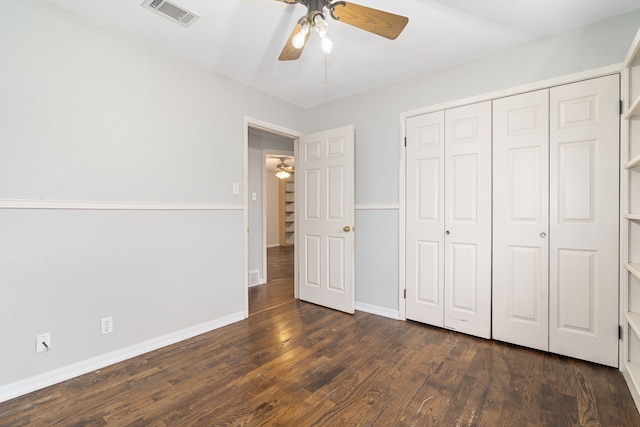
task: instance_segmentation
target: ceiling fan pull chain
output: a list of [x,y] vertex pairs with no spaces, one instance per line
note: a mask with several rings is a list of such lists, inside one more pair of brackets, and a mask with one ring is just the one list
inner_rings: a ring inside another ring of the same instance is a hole
[[328,88],[328,55],[325,55],[324,61],[325,63],[325,76],[324,87],[327,88]]

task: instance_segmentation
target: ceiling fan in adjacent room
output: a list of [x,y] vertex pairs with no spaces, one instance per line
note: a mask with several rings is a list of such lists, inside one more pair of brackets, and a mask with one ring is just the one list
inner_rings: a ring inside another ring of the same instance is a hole
[[322,51],[328,54],[333,50],[333,44],[327,35],[328,28],[327,13],[334,19],[392,40],[396,39],[408,23],[408,18],[403,16],[344,1],[316,0],[275,0],[289,4],[301,4],[307,7],[307,14],[298,21],[279,57],[280,61],[297,60],[300,56],[313,29],[320,37]]
[[280,179],[285,179],[290,177],[294,172],[294,167],[284,162],[288,159],[284,157],[280,157],[280,163],[276,166],[275,176]]

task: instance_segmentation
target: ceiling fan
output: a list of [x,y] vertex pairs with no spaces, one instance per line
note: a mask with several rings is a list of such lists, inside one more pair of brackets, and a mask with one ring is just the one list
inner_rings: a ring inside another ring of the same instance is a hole
[[318,0],[275,0],[289,4],[301,4],[307,7],[308,11],[297,23],[279,57],[280,61],[296,60],[300,57],[312,30],[316,31],[321,39],[321,49],[328,54],[333,50],[333,44],[327,35],[328,26],[325,11],[334,19],[392,40],[396,39],[408,23],[408,18],[403,16],[344,1]]
[[285,157],[281,157],[280,160],[280,164],[277,165],[276,169],[275,176],[280,179],[285,179],[291,176],[294,172],[294,167],[285,163],[286,159]]

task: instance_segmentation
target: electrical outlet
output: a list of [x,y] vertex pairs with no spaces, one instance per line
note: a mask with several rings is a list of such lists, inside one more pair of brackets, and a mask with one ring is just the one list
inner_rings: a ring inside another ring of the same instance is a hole
[[101,321],[101,333],[103,334],[107,334],[113,332],[113,321],[112,317],[108,317],[106,318],[102,318]]
[[36,353],[40,353],[50,351],[51,349],[51,334],[49,333],[43,333],[45,334],[40,334],[36,336]]

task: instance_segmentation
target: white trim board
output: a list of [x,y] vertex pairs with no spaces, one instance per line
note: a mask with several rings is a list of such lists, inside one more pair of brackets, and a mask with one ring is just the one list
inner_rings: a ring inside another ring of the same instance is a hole
[[23,380],[5,385],[0,387],[0,403],[26,394],[106,367],[179,342],[242,320],[244,317],[242,312],[238,312],[172,333],[137,344],[127,348],[115,351],[60,368]]
[[384,307],[377,306],[355,301],[355,310],[365,312],[372,314],[381,316],[389,318],[396,320],[401,320],[399,314],[398,310],[395,310]]
[[193,203],[172,203],[150,202],[129,202],[107,201],[55,200],[33,199],[0,199],[0,209],[47,209],[70,210],[243,210],[244,206],[240,204]]
[[397,203],[379,203],[377,204],[355,204],[355,210],[399,210],[401,206]]

